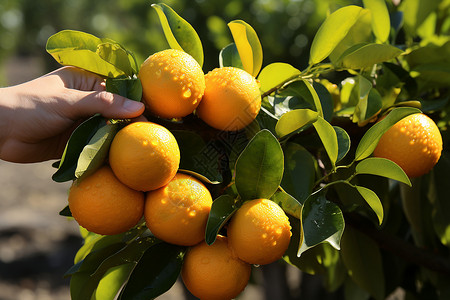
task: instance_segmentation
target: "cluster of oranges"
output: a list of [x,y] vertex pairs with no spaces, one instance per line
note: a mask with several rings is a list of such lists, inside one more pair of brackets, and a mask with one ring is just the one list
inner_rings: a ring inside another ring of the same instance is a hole
[[154,54],[145,60],[141,67],[139,74],[143,89],[143,101],[146,105],[147,110],[157,116],[168,119],[184,117],[194,112],[207,124],[219,130],[230,131],[240,130],[248,125],[256,118],[261,106],[261,97],[258,83],[255,78],[243,70],[232,67],[225,67],[217,68],[204,75],[201,67],[193,57],[183,51],[172,49],[168,49]]
[[[194,295],[202,299],[230,299],[236,297],[245,287],[250,277],[252,264],[268,264],[282,257],[289,245],[291,234],[289,221],[283,210],[275,202],[265,199],[248,200],[238,209],[229,222],[226,236],[220,234],[211,246],[204,241],[206,226],[213,200],[207,187],[197,178],[179,171],[180,152],[176,139],[167,128],[152,122],[133,122],[121,129],[114,138],[109,151],[108,163],[90,175],[74,182],[70,189],[68,200],[72,215],[79,225],[92,232],[103,235],[111,235],[125,232],[143,221],[154,236],[168,243],[189,247],[183,263],[182,276],[186,286]],[[218,68],[205,75],[196,61],[189,55],[181,51],[169,49],[156,53],[143,62],[139,75],[143,88],[143,101],[150,112],[162,118],[180,118],[194,112],[209,125],[220,130],[238,130],[251,123],[259,112],[261,100],[257,81],[249,74],[237,68]]]

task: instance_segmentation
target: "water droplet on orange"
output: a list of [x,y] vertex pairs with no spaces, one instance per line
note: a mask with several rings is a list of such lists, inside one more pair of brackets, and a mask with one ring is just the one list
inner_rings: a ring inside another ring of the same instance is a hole
[[192,93],[190,89],[188,87],[183,93],[183,97],[186,98],[187,98],[191,97]]

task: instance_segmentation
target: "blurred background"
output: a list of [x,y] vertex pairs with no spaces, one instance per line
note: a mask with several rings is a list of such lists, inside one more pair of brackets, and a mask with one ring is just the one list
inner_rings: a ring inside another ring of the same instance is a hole
[[[68,279],[63,279],[63,274],[73,263],[73,257],[81,244],[77,224],[57,214],[66,204],[68,184],[55,183],[50,179],[54,171],[50,162],[25,165],[14,164],[0,161],[0,300],[57,299],[69,299]],[[98,36],[114,39],[135,54],[140,64],[152,53],[168,47],[163,35],[155,10],[150,7],[152,2],[144,0],[48,0],[44,1],[28,0],[0,0],[0,86],[15,85],[42,75],[59,67],[45,50],[46,41],[53,34],[64,29],[81,30]],[[232,41],[227,22],[238,19],[244,20],[256,30],[264,51],[264,65],[274,62],[287,62],[300,69],[306,67],[309,56],[309,49],[312,38],[329,10],[358,1],[318,0],[230,0],[175,0],[163,2],[169,5],[194,27],[202,40],[205,56],[204,73],[218,66],[218,55],[221,49]],[[326,295],[321,295],[320,282],[285,264],[276,263],[256,270],[253,281],[240,299],[285,299],[296,298],[309,299],[314,292],[317,299],[326,299]],[[180,283],[160,299],[183,299],[185,292]],[[268,291],[263,288],[267,281],[281,291]],[[289,287],[282,286],[287,275]],[[300,278],[304,284],[300,289]]]

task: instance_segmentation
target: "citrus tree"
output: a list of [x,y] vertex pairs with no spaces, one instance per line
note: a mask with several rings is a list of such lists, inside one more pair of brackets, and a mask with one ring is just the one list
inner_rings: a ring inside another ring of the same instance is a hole
[[[170,72],[178,53],[174,52],[158,63],[163,68],[154,70],[150,62],[138,62],[130,49],[108,38],[101,38],[80,31],[64,30],[50,37],[46,49],[59,64],[79,67],[105,77],[107,90],[147,104],[146,117],[150,122],[166,128],[175,139],[180,154],[177,172],[187,174],[206,190],[200,197],[213,199],[204,218],[201,244],[196,246],[171,242],[149,229],[150,215],[162,216],[146,208],[145,217],[116,234],[81,230],[85,242],[76,255],[74,266],[65,274],[71,277],[70,287],[72,299],[152,299],[168,291],[182,272],[199,293],[219,290],[228,284],[223,276],[213,283],[205,280],[214,276],[201,277],[205,284],[191,283],[196,277],[183,268],[197,268],[200,263],[193,256],[216,248],[227,255],[227,243],[237,253],[239,238],[232,234],[250,228],[252,221],[237,221],[246,209],[250,211],[253,219],[278,220],[283,225],[258,225],[264,221],[257,221],[246,237],[256,245],[261,242],[267,253],[250,249],[238,257],[237,268],[242,269],[241,278],[249,279],[247,264],[269,263],[264,258],[275,256],[270,261],[281,259],[305,272],[322,277],[328,291],[343,289],[348,299],[383,299],[397,287],[403,287],[412,298],[447,299],[450,295],[447,278],[450,274],[450,221],[447,188],[450,162],[447,151],[450,71],[449,2],[409,0],[398,6],[388,5],[382,0],[366,0],[362,6],[347,5],[330,12],[315,34],[309,53],[309,66],[303,70],[283,62],[274,62],[263,66],[263,49],[256,31],[242,19],[227,23],[233,42],[221,50],[217,64],[218,70],[235,70],[221,75],[211,70],[199,84],[202,89],[190,105],[190,111],[181,115],[162,115],[152,110],[152,102],[170,101],[175,84],[160,90],[157,79],[166,71],[179,81],[190,74]],[[121,168],[120,174],[133,173],[134,181],[141,181],[140,174],[156,174],[166,167],[158,162],[155,168],[140,158],[142,150],[136,152],[127,146],[134,143],[136,132],[111,153],[117,136],[129,128],[131,120],[107,120],[95,114],[73,132],[53,177],[56,182],[75,181],[73,190],[78,190],[109,163],[114,171]],[[201,69],[205,57],[200,36],[190,24],[166,4],[152,4],[170,48],[191,56]],[[150,198],[184,207],[186,199],[180,193],[192,195],[184,183],[175,182],[162,187],[165,191],[134,188],[150,202]],[[409,174],[396,159],[377,154],[377,143],[392,130],[396,130],[381,149],[389,153],[395,149],[402,153],[402,164],[423,166],[419,173]],[[253,91],[254,78],[257,92],[236,114],[228,102],[238,96],[227,94],[235,86]],[[265,201],[281,209],[277,216],[271,209],[248,208],[251,204]],[[184,82],[179,95],[189,99],[195,90]],[[96,192],[84,205],[87,211],[103,196]],[[266,247],[283,244],[287,237],[287,242],[280,255]],[[141,138],[138,149],[151,144],[158,148],[153,139]],[[223,126],[222,118],[231,123],[245,119],[244,126]],[[146,95],[156,90],[163,99],[147,101]],[[394,125],[415,115],[409,126]],[[72,216],[71,206],[60,211],[63,216]],[[403,133],[411,137],[405,145],[399,142]],[[209,81],[222,83],[211,90]],[[430,117],[426,126],[420,120],[426,115]],[[266,245],[264,238],[279,236]],[[187,216],[197,216],[197,210],[188,211]],[[210,259],[221,260],[216,252]],[[183,108],[175,104],[177,114]],[[238,286],[237,294],[245,287]],[[253,261],[260,254],[263,259]]]

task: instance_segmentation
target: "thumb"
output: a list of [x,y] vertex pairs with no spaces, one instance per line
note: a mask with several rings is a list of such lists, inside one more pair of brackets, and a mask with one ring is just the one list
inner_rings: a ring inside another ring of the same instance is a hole
[[135,118],[139,116],[143,113],[145,108],[143,103],[132,100],[119,95],[104,91],[96,91],[90,92],[75,90],[70,91],[71,96],[69,113],[68,117],[75,120],[99,113],[107,118]]

